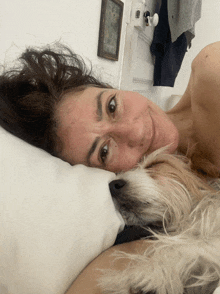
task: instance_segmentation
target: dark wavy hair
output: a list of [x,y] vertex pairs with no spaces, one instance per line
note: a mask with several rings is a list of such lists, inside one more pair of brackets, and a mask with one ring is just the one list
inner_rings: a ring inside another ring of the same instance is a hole
[[21,64],[21,68],[8,71],[3,73],[0,77],[0,125],[5,129],[16,136],[37,147],[41,148],[55,156],[59,156],[62,149],[62,145],[57,135],[57,123],[55,115],[56,106],[61,100],[63,96],[67,91],[81,89],[82,91],[82,86],[96,86],[108,89],[108,85],[97,80],[90,72],[81,58],[66,47],[62,46],[60,53],[50,49],[39,50],[33,49],[27,49],[20,58]]

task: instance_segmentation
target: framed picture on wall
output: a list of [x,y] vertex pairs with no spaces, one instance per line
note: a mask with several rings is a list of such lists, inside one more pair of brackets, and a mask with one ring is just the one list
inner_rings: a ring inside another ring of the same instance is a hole
[[122,21],[123,15],[123,11],[124,3],[119,0],[102,0],[101,12],[100,23],[99,33],[98,52],[98,56],[108,59],[117,61],[118,60],[121,32]]

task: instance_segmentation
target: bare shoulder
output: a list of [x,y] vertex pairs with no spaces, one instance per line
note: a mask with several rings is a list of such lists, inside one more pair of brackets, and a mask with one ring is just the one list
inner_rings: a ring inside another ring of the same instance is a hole
[[200,67],[206,67],[206,69],[213,68],[212,66],[214,66],[214,69],[220,66],[220,41],[208,45],[202,49],[193,61],[192,66],[193,69],[196,69]]
[[[219,107],[220,107],[220,42],[216,42],[209,45],[202,49],[192,62],[191,69],[191,73],[188,85],[186,90],[179,102],[167,113],[173,113],[180,112],[184,110],[190,111],[189,110],[193,106],[200,106],[204,110],[208,108],[213,108],[213,110]],[[202,109],[199,110],[202,111]]]
[[216,109],[220,110],[220,41],[209,45],[204,48],[195,58],[192,63],[192,73],[191,96],[191,101],[195,104],[210,112],[216,111]]
[[204,48],[196,57],[193,61],[192,64],[192,71],[194,75],[195,82],[198,81],[205,83],[205,84],[210,83],[214,85],[218,83],[220,79],[220,42],[216,42],[209,45]]
[[207,46],[197,55],[192,64],[192,81],[190,90],[191,98],[191,107],[192,111],[194,128],[196,133],[197,140],[200,144],[204,153],[209,160],[219,168],[220,168],[220,157],[219,153],[220,147],[220,139],[219,135],[220,127],[220,115],[219,117],[220,109],[220,41]]

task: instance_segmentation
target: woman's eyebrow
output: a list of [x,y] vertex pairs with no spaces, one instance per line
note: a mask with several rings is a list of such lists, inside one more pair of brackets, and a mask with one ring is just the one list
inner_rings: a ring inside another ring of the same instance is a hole
[[90,160],[91,156],[94,152],[97,146],[99,141],[100,141],[101,138],[100,137],[96,137],[96,138],[93,143],[89,151],[88,152],[86,159],[87,165],[90,166],[91,166],[91,164]]
[[97,106],[97,113],[96,111],[97,115],[97,121],[101,121],[102,119],[102,97],[103,93],[107,91],[108,90],[104,90],[102,91],[96,96]]

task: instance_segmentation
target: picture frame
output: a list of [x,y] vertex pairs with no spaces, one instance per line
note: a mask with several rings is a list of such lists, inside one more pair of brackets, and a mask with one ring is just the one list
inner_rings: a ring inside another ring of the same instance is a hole
[[99,36],[98,47],[98,51],[97,56],[115,61],[118,61],[120,43],[123,14],[124,4],[121,0],[102,0],[101,13],[100,21]]

